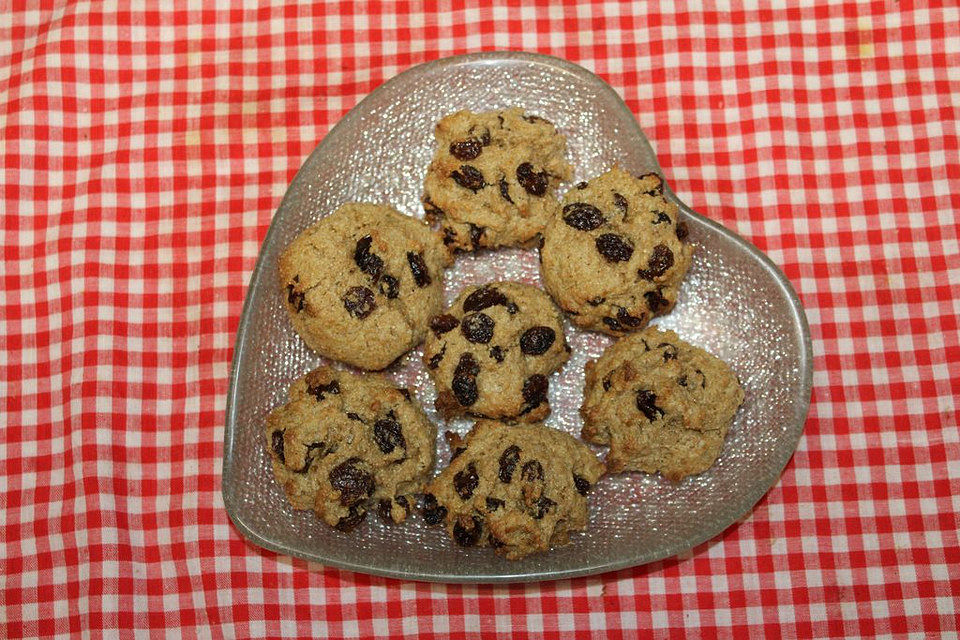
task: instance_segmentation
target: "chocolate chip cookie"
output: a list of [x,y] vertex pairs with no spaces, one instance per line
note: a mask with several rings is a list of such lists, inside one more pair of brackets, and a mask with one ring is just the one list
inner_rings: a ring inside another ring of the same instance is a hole
[[368,370],[381,370],[424,339],[427,328],[427,320],[442,307],[442,273],[452,256],[425,223],[400,213],[389,207],[375,204],[348,203],[300,234],[279,258],[279,276],[283,299],[294,327],[308,345],[322,355]]
[[469,251],[483,247],[516,246],[530,244],[556,210],[558,204],[553,192],[559,183],[570,179],[573,170],[564,158],[566,140],[549,121],[525,113],[520,107],[505,110],[476,113],[461,111],[443,118],[436,126],[435,135],[438,145],[425,180],[423,203],[428,219],[439,223],[443,241],[453,249]]
[[266,421],[265,435],[275,477],[283,487],[291,504],[297,509],[312,509],[325,522],[338,530],[347,531],[363,521],[371,508],[389,522],[403,522],[414,503],[411,494],[420,493],[433,468],[436,430],[407,390],[396,388],[379,375],[349,373],[322,366],[298,380],[291,386],[289,402],[271,412]]
[[564,196],[560,214],[552,218],[544,230],[541,251],[541,272],[545,288],[578,326],[616,336],[644,328],[652,317],[669,312],[675,304],[678,287],[690,264],[692,249],[686,242],[687,227],[678,217],[678,208],[662,196],[662,179],[655,174],[634,177],[619,168],[614,168],[589,182],[579,184]]
[[435,407],[445,419],[462,414],[493,418],[514,418],[523,421],[540,421],[549,414],[548,392],[548,376],[566,362],[570,350],[563,331],[561,313],[545,293],[536,287],[514,282],[499,282],[465,288],[449,308],[429,320],[430,332],[425,343],[423,359],[437,387],[438,393]]
[[462,442],[456,437],[451,445],[455,454],[449,465],[427,487],[423,505],[423,518],[430,525],[444,523],[455,543],[464,547],[489,546],[511,560],[567,543],[570,532],[584,529],[588,523],[586,494],[603,473],[603,466],[589,448],[566,433],[538,424],[511,426],[496,421],[480,420]]
[[609,472],[636,470],[652,473],[659,472],[672,481],[679,481],[686,476],[703,472],[711,466],[720,454],[728,430],[744,396],[737,377],[728,365],[716,357],[683,341],[673,332],[650,327],[644,331],[627,336],[607,348],[600,358],[586,364],[585,398],[581,410],[584,423],[581,436],[589,442],[611,446],[606,461]]

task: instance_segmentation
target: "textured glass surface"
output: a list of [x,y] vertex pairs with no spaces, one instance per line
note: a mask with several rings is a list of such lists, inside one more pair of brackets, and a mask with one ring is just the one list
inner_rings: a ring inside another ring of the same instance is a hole
[[[680,204],[688,222],[696,255],[674,311],[656,323],[728,361],[740,377],[746,394],[719,461],[710,471],[675,485],[658,476],[629,474],[604,477],[590,494],[591,526],[565,547],[513,563],[486,549],[466,550],[454,547],[439,528],[427,528],[416,513],[403,525],[387,526],[373,516],[350,535],[333,531],[308,512],[294,512],[273,478],[261,434],[266,413],[283,401],[290,382],[323,361],[294,334],[281,302],[275,264],[282,249],[303,229],[346,201],[385,202],[419,218],[421,186],[434,146],[432,132],[437,119],[458,109],[484,110],[519,105],[554,122],[567,137],[576,181],[596,176],[616,162],[633,173],[660,171],[654,153],[629,110],[609,86],[582,68],[554,58],[530,54],[496,53],[449,58],[413,68],[380,87],[349,113],[318,146],[296,176],[271,225],[251,281],[238,334],[228,405],[222,488],[227,509],[236,526],[254,543],[280,552],[362,572],[436,581],[510,581],[570,577],[644,563],[677,554],[721,532],[745,513],[772,486],[797,445],[809,403],[812,360],[806,321],[794,292],[778,270],[752,245]],[[600,354],[611,338],[578,330],[566,324],[573,354],[564,370],[551,378],[549,425],[579,435],[584,363]],[[445,280],[447,302],[465,285],[509,278],[539,285],[536,251],[506,250],[460,256]],[[416,349],[389,368],[386,375],[412,389],[435,423],[441,424],[432,407],[434,392]],[[463,419],[439,427],[466,433],[470,423]],[[447,461],[449,453],[442,437],[437,438],[438,461]]]

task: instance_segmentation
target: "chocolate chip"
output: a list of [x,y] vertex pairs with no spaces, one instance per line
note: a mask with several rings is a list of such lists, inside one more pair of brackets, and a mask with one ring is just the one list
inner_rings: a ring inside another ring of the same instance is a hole
[[632,245],[623,237],[612,233],[605,233],[596,238],[595,243],[598,252],[609,262],[613,262],[628,261],[632,255],[633,251]]
[[682,241],[687,237],[689,233],[687,224],[683,220],[677,223],[675,230],[677,238]]
[[615,205],[622,211],[622,213],[626,214],[628,210],[628,202],[626,198],[622,195],[618,193],[614,192],[613,197]]
[[481,141],[475,138],[468,139],[451,143],[449,147],[449,152],[457,159],[463,161],[469,161],[475,159],[482,153],[483,145]]
[[531,163],[521,163],[516,170],[516,176],[519,183],[529,194],[536,196],[542,196],[546,193],[549,183],[549,174],[545,171],[535,172]]
[[658,417],[662,417],[665,413],[662,409],[656,406],[657,397],[652,391],[644,389],[639,389],[636,393],[636,405],[639,411],[641,411],[647,419],[652,422]]
[[516,466],[520,458],[520,449],[517,445],[512,445],[503,451],[499,459],[499,471],[498,475],[500,480],[505,483],[510,483]]
[[503,507],[506,503],[502,500],[490,497],[487,497],[485,500],[487,508],[489,512],[493,512]]
[[475,465],[471,462],[465,468],[454,475],[453,482],[455,490],[462,500],[466,500],[472,497],[475,490],[479,484],[479,479]]
[[333,489],[340,492],[339,500],[342,505],[347,506],[354,504],[373,493],[375,486],[373,476],[356,465],[362,461],[358,457],[352,457],[332,469],[329,473],[328,477]]
[[428,364],[429,369],[436,369],[439,365],[444,357],[447,346],[448,345],[444,344],[441,349],[438,353],[430,357]]
[[544,474],[542,466],[540,462],[536,460],[530,460],[524,464],[521,470],[521,480],[528,482],[532,482],[544,479]]
[[441,314],[431,318],[429,323],[431,329],[437,337],[438,337],[454,329],[461,323],[456,317],[448,314]]
[[288,303],[298,312],[300,312],[304,309],[305,303],[305,293],[296,290],[294,284],[288,284],[287,287],[288,294],[287,299]]
[[384,274],[379,281],[378,287],[382,295],[383,295],[389,299],[394,299],[398,297],[399,293],[399,280],[396,278],[388,274]]
[[644,323],[644,318],[632,316],[623,308],[619,308],[617,314],[617,319],[620,324],[627,327],[635,328],[640,326]]
[[534,374],[527,379],[524,384],[522,390],[522,394],[530,409],[537,407],[545,401],[547,397],[548,387],[548,380],[543,374]]
[[574,202],[563,207],[563,219],[566,224],[578,230],[585,231],[593,230],[598,228],[604,224],[606,220],[598,208],[587,203],[581,202]]
[[378,420],[374,423],[374,438],[379,449],[385,454],[390,454],[396,447],[407,448],[400,423],[395,419],[395,415],[391,410],[389,417]]
[[472,247],[476,248],[480,246],[480,242],[485,231],[485,227],[475,225],[471,223],[469,224],[470,230],[470,235],[471,243]]
[[460,170],[451,172],[451,178],[460,186],[475,192],[483,188],[486,184],[482,173],[477,169],[470,165],[461,165]]
[[416,285],[420,288],[422,288],[432,283],[432,279],[421,252],[407,252],[407,259]]
[[501,197],[511,204],[514,204],[514,202],[510,196],[509,191],[509,186],[504,177],[499,180],[499,188]]
[[468,547],[476,545],[479,541],[482,534],[482,522],[480,518],[472,516],[468,519],[461,515],[453,526],[453,537],[457,544],[464,547]]
[[520,348],[523,353],[529,355],[541,355],[547,352],[556,340],[556,333],[552,328],[544,326],[534,326],[526,331],[520,338]]
[[470,406],[474,404],[478,397],[478,391],[476,377],[479,372],[479,366],[473,356],[469,353],[465,353],[460,356],[458,364],[454,372],[451,388],[454,395],[458,403],[462,406]]
[[375,279],[381,275],[384,265],[383,260],[375,254],[369,252],[372,242],[372,237],[368,234],[359,240],[356,244],[354,252],[354,261],[362,271]]
[[480,311],[489,307],[499,305],[507,305],[508,299],[504,294],[494,287],[490,286],[484,286],[477,289],[467,296],[463,303],[463,308],[464,312]]
[[591,487],[590,482],[578,474],[574,473],[573,478],[576,489],[581,496],[586,496]]
[[638,274],[641,278],[652,281],[654,278],[662,276],[674,263],[674,258],[673,253],[666,245],[658,244],[654,248],[648,260],[648,264],[647,269],[642,269],[638,270]]
[[285,463],[284,444],[284,432],[281,430],[274,430],[271,435],[271,445],[274,452],[277,456],[281,463]]
[[669,343],[663,342],[658,344],[656,348],[664,350],[663,357],[664,361],[668,361],[676,358],[678,354],[678,350],[676,346]]
[[431,494],[425,494],[423,498],[422,515],[426,523],[431,526],[436,525],[443,521],[447,514],[447,508],[439,504],[435,496]]
[[334,527],[337,531],[346,532],[350,531],[366,519],[366,510],[359,510],[359,505],[352,505],[348,515],[341,518]]
[[532,515],[536,519],[542,519],[550,509],[556,506],[555,502],[545,496],[541,496],[536,502],[537,511]]
[[489,353],[490,357],[494,359],[497,363],[502,363],[505,357],[503,350],[500,346],[495,346],[490,349]]
[[658,216],[652,223],[653,225],[664,224],[662,223],[671,224],[671,219],[667,213],[663,211],[657,210],[653,212]]
[[307,389],[307,393],[314,396],[318,402],[325,400],[325,394],[338,395],[340,394],[340,386],[338,380],[334,380],[327,384],[310,385]]
[[468,341],[479,344],[488,344],[492,338],[495,326],[494,320],[484,313],[480,312],[476,312],[465,316],[461,324],[461,332]]
[[644,294],[648,307],[652,313],[657,314],[660,310],[669,306],[669,301],[662,296],[662,290],[658,288],[656,291],[649,291]]
[[349,288],[342,299],[343,305],[350,315],[359,319],[363,319],[370,315],[376,307],[376,305],[373,292],[365,287],[358,286]]

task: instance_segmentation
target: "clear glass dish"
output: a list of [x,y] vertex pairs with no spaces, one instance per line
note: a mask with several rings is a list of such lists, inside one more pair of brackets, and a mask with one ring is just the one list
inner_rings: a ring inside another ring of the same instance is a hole
[[[667,196],[682,208],[695,248],[694,260],[673,312],[655,322],[728,361],[743,382],[746,398],[731,429],[721,458],[711,470],[676,485],[658,476],[627,474],[603,478],[590,494],[591,524],[587,531],[574,535],[569,545],[519,561],[504,560],[489,550],[456,548],[440,529],[427,527],[417,513],[401,525],[389,526],[372,517],[350,534],[335,532],[310,513],[293,511],[273,478],[261,431],[266,414],[285,399],[290,382],[322,362],[292,331],[276,282],[276,257],[298,232],[346,201],[388,202],[407,214],[422,218],[421,184],[434,147],[433,126],[441,116],[460,109],[483,110],[519,105],[554,122],[568,137],[568,156],[575,169],[574,182],[597,175],[616,162],[633,173],[661,172],[655,154],[628,108],[612,88],[587,70],[563,60],[535,54],[498,52],[452,57],[414,67],[381,86],[350,111],[315,149],[293,180],[270,226],[251,279],[238,332],[227,405],[222,489],[226,509],[237,528],[253,543],[278,552],[345,569],[406,579],[449,582],[507,582],[567,578],[642,564],[675,555],[717,535],[750,510],[776,480],[798,444],[809,405],[812,375],[812,350],[805,315],[794,290],[774,264],[755,247],[728,230],[690,210],[667,188]],[[579,435],[584,362],[599,355],[612,339],[566,324],[573,354],[564,370],[551,378],[549,425]],[[536,250],[505,250],[460,256],[445,280],[447,302],[466,284],[509,278],[539,285]],[[413,391],[440,428],[466,433],[471,422],[462,420],[443,425],[432,408],[434,392],[416,348],[388,369],[387,375]],[[438,467],[450,456],[442,437],[437,438]]]

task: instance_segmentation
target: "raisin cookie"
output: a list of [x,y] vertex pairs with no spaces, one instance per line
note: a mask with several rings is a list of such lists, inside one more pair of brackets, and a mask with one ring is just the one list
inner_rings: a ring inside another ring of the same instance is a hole
[[690,264],[692,248],[684,242],[687,235],[686,224],[678,219],[678,208],[662,196],[663,181],[654,173],[636,178],[617,167],[587,183],[581,183],[564,195],[562,211],[550,221],[544,231],[540,255],[542,277],[547,290],[578,326],[618,336],[644,327],[652,317],[666,313],[674,307],[678,287]]
[[582,437],[589,442],[611,446],[606,461],[609,472],[636,470],[652,473],[660,472],[671,481],[679,481],[686,476],[703,472],[713,464],[721,452],[726,434],[744,395],[736,375],[727,364],[716,357],[683,341],[673,332],[650,328],[623,338],[606,349],[601,357],[586,364],[586,382],[581,412],[584,422]]
[[562,328],[562,314],[545,293],[536,287],[514,282],[500,282],[479,286],[466,287],[443,314],[430,318],[430,329],[424,349],[423,359],[437,387],[436,409],[446,419],[465,413],[486,418],[515,418],[529,422],[542,421],[550,412],[547,396],[549,374],[558,369],[568,360],[570,349]]
[[425,223],[381,205],[348,203],[300,234],[279,258],[279,275],[283,298],[294,327],[308,345],[322,355],[368,370],[381,370],[424,339],[428,319],[442,308],[442,273],[452,256]]
[[462,547],[489,546],[511,560],[567,543],[570,532],[585,529],[588,520],[586,494],[603,473],[603,466],[589,448],[568,434],[539,424],[508,426],[500,422],[480,420],[462,442],[456,436],[451,444],[454,454],[450,464],[427,487],[423,505],[423,516],[428,524],[435,525],[443,522],[454,541]]
[[461,111],[445,117],[437,124],[435,132],[438,148],[428,169],[424,188],[423,203],[428,219],[440,223],[443,242],[453,249],[469,251],[482,247],[529,245],[557,209],[557,201],[553,193],[558,184],[571,178],[572,168],[564,159],[566,140],[549,121],[527,114],[520,107],[506,110],[477,113]]
[[407,390],[396,388],[379,375],[349,373],[322,366],[296,381],[290,389],[290,401],[267,416],[265,434],[275,476],[295,509],[312,509],[326,523],[341,531],[350,530],[365,519],[368,509],[375,507],[382,518],[391,522],[403,522],[413,502],[411,494],[420,493],[433,468],[436,430]]

